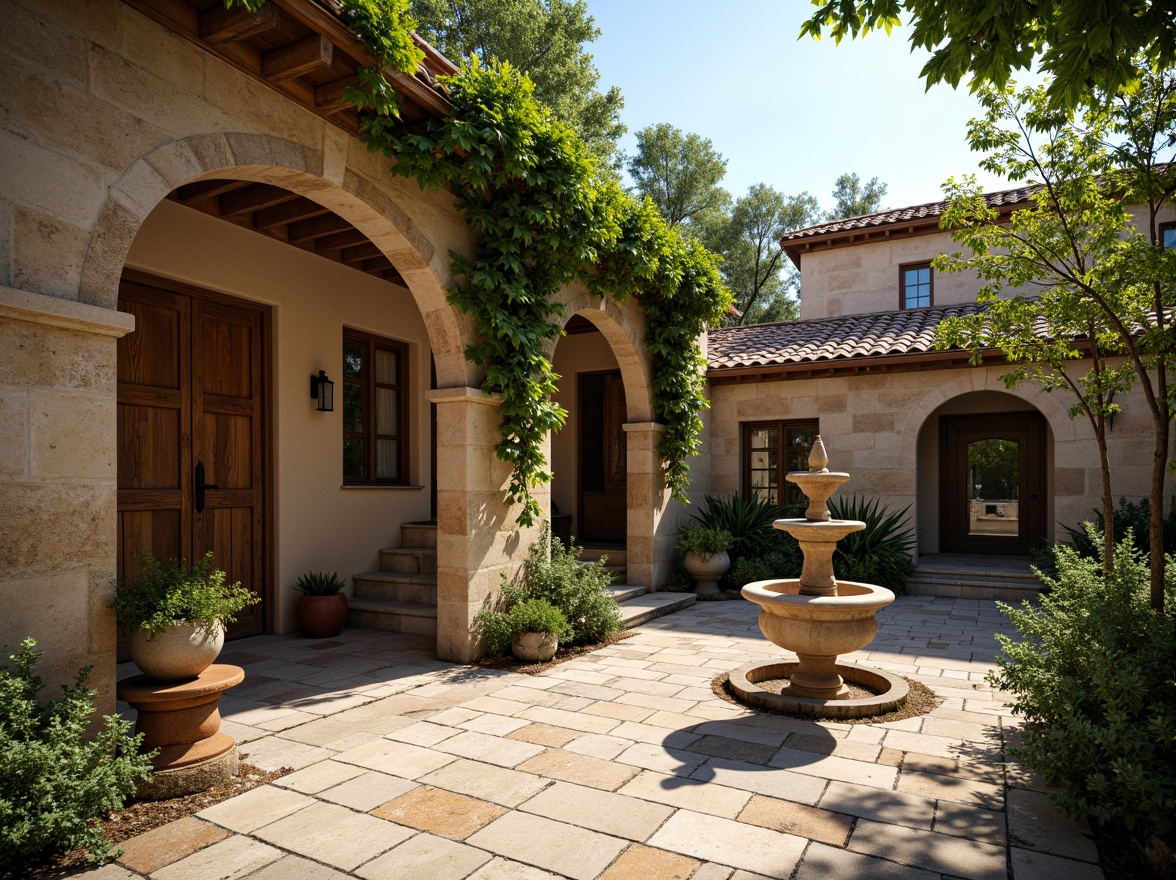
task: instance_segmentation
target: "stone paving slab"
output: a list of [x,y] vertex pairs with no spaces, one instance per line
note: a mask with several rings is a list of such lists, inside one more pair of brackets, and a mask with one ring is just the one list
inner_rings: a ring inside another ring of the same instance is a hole
[[849,658],[920,679],[942,698],[930,714],[892,723],[859,725],[768,716],[722,701],[709,691],[716,672],[782,655],[757,630],[757,607],[745,602],[702,603],[642,625],[630,638],[534,676],[438,662],[427,638],[347,629],[336,639],[311,642],[295,637],[255,637],[234,643],[222,658],[246,668],[246,687],[226,702],[226,726],[253,763],[297,772],[127,843],[123,862],[91,873],[95,880],[209,880],[318,880],[408,878],[447,880],[661,880],[865,879],[876,880],[1094,880],[1102,876],[1088,828],[1058,814],[1035,775],[1005,761],[1018,726],[1007,697],[986,685],[996,632],[1013,633],[992,602],[904,596],[879,614],[879,637]]

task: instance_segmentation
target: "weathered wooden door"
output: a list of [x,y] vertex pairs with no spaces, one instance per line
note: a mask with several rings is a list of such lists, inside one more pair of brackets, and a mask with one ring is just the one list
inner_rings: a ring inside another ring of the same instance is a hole
[[118,577],[133,570],[132,554],[145,547],[163,561],[177,556],[192,562],[212,550],[216,566],[263,597],[263,603],[244,611],[228,632],[230,639],[264,631],[269,567],[266,461],[268,308],[128,272],[120,287],[119,309],[136,315],[136,331],[118,340]]
[[623,426],[626,420],[626,401],[621,373],[615,372],[581,374],[579,399],[580,421],[580,518],[577,538],[583,541],[624,542],[627,537],[627,449]]
[[953,553],[1025,555],[1043,540],[1045,521],[1045,456],[1043,419],[1035,412],[941,417],[942,467],[941,550]]

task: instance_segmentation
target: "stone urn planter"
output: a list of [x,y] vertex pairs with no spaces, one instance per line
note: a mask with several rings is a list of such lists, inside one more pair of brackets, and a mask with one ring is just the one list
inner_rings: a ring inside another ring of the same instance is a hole
[[341,592],[328,595],[303,595],[299,597],[295,610],[296,618],[303,637],[312,639],[325,638],[337,636],[346,622],[349,608],[347,596]]
[[525,632],[516,637],[512,645],[511,650],[516,659],[525,662],[548,662],[552,660],[558,648],[558,639],[555,634],[543,632]]
[[218,619],[211,628],[198,621],[190,621],[174,624],[158,632],[150,632],[138,627],[132,628],[130,636],[130,650],[133,661],[143,673],[158,681],[178,681],[197,677],[214,663],[224,644],[224,628]]
[[731,565],[729,554],[725,550],[714,554],[705,554],[694,551],[686,553],[684,560],[684,566],[688,574],[696,580],[695,592],[702,595],[719,593],[718,581],[726,574]]

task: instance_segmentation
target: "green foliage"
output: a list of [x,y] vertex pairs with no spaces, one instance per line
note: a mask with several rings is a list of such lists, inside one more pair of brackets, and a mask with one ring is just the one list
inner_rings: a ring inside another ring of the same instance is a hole
[[733,542],[732,534],[724,529],[709,528],[704,526],[689,526],[682,529],[679,535],[678,550],[684,553],[694,553],[707,557],[719,554],[731,549]]
[[[1133,547],[1146,556],[1150,553],[1150,539],[1149,530],[1151,515],[1150,500],[1144,497],[1137,502],[1128,502],[1126,498],[1120,498],[1118,508],[1113,511],[1112,526],[1113,533],[1123,541],[1130,541]],[[1095,509],[1093,513],[1093,531],[1084,525],[1078,528],[1063,525],[1070,537],[1070,542],[1075,551],[1084,558],[1091,559],[1099,558],[1100,548],[1094,547],[1090,533],[1101,534],[1106,526],[1103,511]],[[1176,555],[1176,507],[1163,518],[1162,527],[1163,544],[1161,549],[1165,555]]]
[[1111,92],[1138,84],[1138,72],[1129,60],[1139,52],[1158,68],[1176,65],[1176,21],[1166,0],[1105,3],[1086,0],[994,0],[960,3],[949,0],[812,0],[818,10],[801,26],[801,34],[819,38],[827,29],[838,43],[846,36],[856,38],[878,28],[890,33],[907,16],[912,24],[910,45],[932,53],[920,74],[929,86],[944,81],[955,87],[967,76],[974,90],[987,83],[1003,88],[1014,69],[1030,69],[1036,59],[1040,70],[1054,76],[1048,95],[1053,106],[1073,107],[1088,99],[1092,85]]
[[412,0],[412,12],[418,23],[418,32],[435,47],[455,61],[476,56],[485,66],[497,59],[526,74],[535,85],[535,98],[550,107],[556,116],[577,132],[601,162],[612,163],[616,154],[616,141],[627,131],[619,118],[625,102],[616,86],[602,92],[598,87],[600,76],[588,46],[602,35],[582,0]]
[[594,644],[610,638],[620,631],[620,612],[608,589],[612,579],[603,559],[587,565],[580,561],[581,547],[565,548],[561,541],[551,539],[549,523],[543,522],[535,545],[530,548],[517,581],[512,583],[503,575],[500,595],[494,606],[481,610],[475,618],[475,626],[489,653],[500,653],[512,643],[518,631],[513,629],[510,615],[516,607],[535,600],[542,600],[561,613],[568,627],[559,638],[564,645]]
[[309,571],[299,576],[294,588],[295,590],[306,595],[318,596],[335,594],[341,591],[345,586],[344,581],[338,577],[337,572],[319,572]]
[[514,604],[506,612],[487,612],[481,620],[482,634],[487,651],[492,655],[505,654],[518,637],[529,632],[548,633],[561,640],[569,638],[572,631],[564,614],[549,602],[539,598],[530,598]]
[[744,556],[737,560],[728,574],[723,580],[724,587],[728,589],[737,589],[751,582],[774,579],[794,579],[800,576],[803,559],[799,546],[794,540],[789,541],[781,540],[779,550],[762,555]]
[[864,496],[853,495],[848,498],[832,498],[828,505],[833,518],[860,521],[866,523],[866,528],[848,535],[839,542],[833,559],[838,578],[877,584],[900,594],[904,592],[908,580],[916,566],[910,554],[914,547],[914,532],[903,525],[910,506],[893,513],[877,498],[869,499]]
[[696,134],[684,132],[666,123],[658,123],[638,131],[636,152],[627,159],[627,167],[637,193],[653,202],[671,228],[724,209],[730,200],[729,194],[719,186],[725,174],[726,160],[714,150],[712,142]]
[[37,700],[43,684],[35,669],[42,653],[34,651],[36,641],[29,637],[22,642],[20,653],[9,657],[12,667],[0,669],[0,867],[15,868],[42,857],[83,847],[89,850],[91,859],[103,862],[114,856],[96,820],[108,812],[121,809],[126,799],[133,795],[140,780],[151,778],[151,755],[139,755],[142,736],[129,737],[131,723],[106,715],[103,726],[89,735],[95,692],[84,686],[92,667],[82,668],[72,686],[63,686],[63,696],[40,704]]
[[243,609],[260,601],[260,597],[237,583],[226,585],[226,572],[213,568],[213,555],[211,551],[189,569],[187,562],[173,558],[166,566],[149,551],[141,550],[132,557],[139,570],[127,581],[117,583],[114,597],[109,606],[114,611],[119,624],[139,628],[148,633],[157,633],[176,623],[192,621],[211,631],[235,621],[235,615]]
[[[1037,606],[1025,602],[1021,609],[1000,605],[1024,639],[1016,640],[1000,635],[999,671],[989,676],[992,685],[1015,694],[1014,710],[1025,717],[1021,746],[1012,748],[1013,755],[1063,790],[1052,799],[1070,816],[1123,826],[1141,843],[1153,834],[1171,846],[1176,842],[1176,706],[1176,619],[1149,609],[1149,571],[1142,557],[1129,540],[1117,544],[1113,580],[1106,580],[1100,559],[1085,559],[1068,546],[1057,547],[1058,577],[1045,579],[1050,589]],[[1176,597],[1176,575],[1169,564],[1165,586],[1170,602]],[[1092,543],[1101,553],[1102,537],[1094,533]]]
[[713,496],[705,496],[706,509],[691,515],[691,519],[707,528],[726,530],[732,537],[731,555],[734,561],[746,556],[757,556],[778,551],[777,538],[782,533],[772,526],[775,520],[785,516],[781,508],[754,495],[748,496],[736,493],[728,498]]
[[831,211],[826,215],[829,220],[834,220],[865,215],[881,210],[881,201],[888,189],[887,184],[880,182],[877,177],[873,177],[863,185],[857,173],[844,173],[837,178],[832,195],[835,203]]

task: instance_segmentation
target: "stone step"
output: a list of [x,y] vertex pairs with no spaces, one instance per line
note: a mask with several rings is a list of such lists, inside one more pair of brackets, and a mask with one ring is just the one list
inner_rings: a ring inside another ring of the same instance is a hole
[[681,610],[696,603],[696,596],[692,593],[655,592],[645,594],[626,600],[619,604],[622,616],[622,626],[627,629],[637,626],[655,618]]
[[[605,568],[611,576],[611,583],[615,584],[624,583],[627,578],[627,566],[622,564],[613,564],[610,562],[605,564]],[[581,560],[580,565],[586,567],[593,565],[593,562]]]
[[398,548],[385,548],[380,551],[380,567],[382,571],[394,572],[437,574],[437,551],[435,547],[423,547],[407,546]]
[[352,579],[354,584],[354,595],[359,598],[387,600],[399,602],[435,604],[437,579],[435,574],[378,571],[354,575]]
[[348,625],[360,628],[390,632],[436,635],[437,629],[437,606],[433,604],[353,597],[349,601]]
[[401,546],[407,548],[426,548],[437,549],[437,523],[402,523],[401,528]]
[[966,574],[944,575],[917,570],[908,581],[906,590],[909,595],[934,596],[955,598],[997,600],[1008,602],[1019,602],[1023,599],[1031,599],[1040,593],[1042,584],[1034,577],[1007,576],[979,576]]
[[643,586],[634,586],[621,583],[615,583],[608,588],[615,602],[621,603],[631,599],[648,593],[647,587]]
[[608,565],[619,565],[624,566],[627,562],[627,551],[623,548],[593,547],[581,547],[580,561],[592,563],[603,556],[607,557]]

